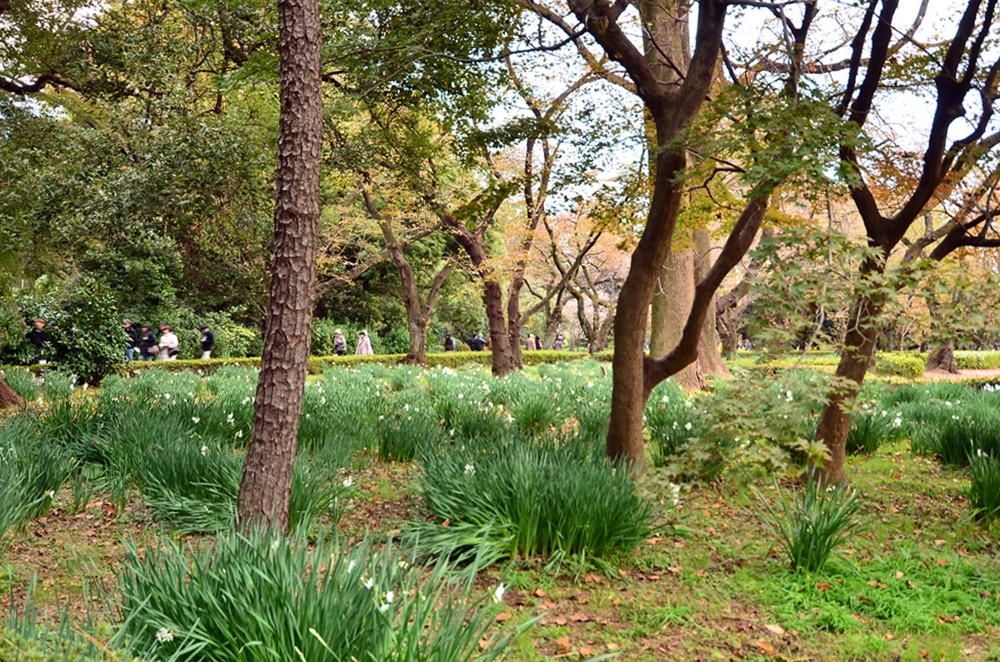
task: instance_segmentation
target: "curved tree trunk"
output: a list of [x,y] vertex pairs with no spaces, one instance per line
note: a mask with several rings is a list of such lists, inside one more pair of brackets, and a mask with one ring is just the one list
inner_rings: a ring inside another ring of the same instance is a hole
[[321,33],[318,0],[279,0],[280,108],[276,194],[274,217],[274,258],[271,272],[270,295],[262,358],[252,428],[237,503],[238,522],[244,529],[258,524],[284,531],[288,523],[291,487],[309,351],[315,286],[317,233],[319,214],[319,171],[323,132],[321,84]]
[[1,376],[0,379],[0,410],[12,407],[24,406],[24,399],[14,391]]

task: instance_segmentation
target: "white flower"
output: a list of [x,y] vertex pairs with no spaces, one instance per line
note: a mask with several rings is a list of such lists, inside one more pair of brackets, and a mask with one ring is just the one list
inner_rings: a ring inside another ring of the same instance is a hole
[[203,445],[201,448],[201,453],[203,456],[207,456],[208,450],[208,449],[207,445]]
[[664,395],[661,400],[661,402],[666,403],[670,402],[669,401],[669,397],[666,395]]
[[471,463],[467,463],[465,466],[464,473],[468,475],[474,475],[475,473],[475,466]]
[[410,410],[410,406],[407,402],[405,405],[404,403],[404,411],[408,411],[407,412]]
[[243,430],[241,429],[236,432],[236,438],[242,438],[243,436]]
[[55,495],[55,494],[54,490],[49,490],[46,494],[50,499],[54,499]]
[[457,399],[463,399],[464,397],[465,396],[461,393],[460,392],[457,396]]
[[950,408],[953,406],[951,402],[950,401],[946,401],[945,403],[946,407]]
[[882,410],[881,415],[882,417],[886,417],[888,414],[889,413],[885,410]]
[[192,417],[192,419],[191,419],[194,424],[198,424],[200,422],[200,418],[198,417]]
[[364,587],[369,590],[372,590],[375,584],[374,578],[369,578],[363,582]]
[[502,602],[506,589],[505,585],[503,583],[499,583],[495,589],[492,598],[494,603],[498,604]]
[[173,633],[169,629],[162,627],[156,632],[156,639],[158,643],[164,643],[172,641],[174,637]]
[[893,421],[892,423],[892,427],[900,427],[902,422],[902,421],[901,417],[897,416]]
[[348,476],[343,482],[343,487],[348,488],[352,487],[353,485],[353,480],[351,476]]
[[689,432],[692,428],[693,427],[691,422],[687,422],[684,427],[686,431],[687,429]]
[[790,402],[794,400],[794,397],[792,391],[791,392],[790,390],[786,392],[786,400]]
[[388,604],[393,602],[394,598],[394,592],[392,591],[388,591],[385,597],[387,605]]
[[588,381],[587,384],[587,388],[593,388],[594,386],[594,382],[592,381]]
[[390,604],[387,602],[379,607],[380,614],[381,613],[386,613],[390,607]]
[[347,573],[351,573],[356,566],[357,565],[356,560],[352,559],[349,563],[347,569]]
[[169,400],[171,399],[171,397],[170,393],[165,393],[164,395],[164,399]]
[[952,415],[952,420],[959,420],[960,417],[957,415]]

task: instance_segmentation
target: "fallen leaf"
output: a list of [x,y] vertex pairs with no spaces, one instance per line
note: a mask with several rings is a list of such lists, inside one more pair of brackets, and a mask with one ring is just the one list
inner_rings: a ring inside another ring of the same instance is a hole
[[769,654],[773,654],[775,652],[775,648],[769,643],[765,641],[761,640],[761,641],[754,642],[754,645],[763,651]]
[[568,623],[568,619],[564,616],[556,616],[551,621],[557,625],[563,626]]
[[785,634],[784,629],[780,625],[774,624],[768,624],[764,627],[774,634],[781,636]]
[[534,596],[539,598],[543,598],[547,595],[545,591],[541,589],[536,589],[533,593]]
[[570,642],[569,637],[564,636],[556,639],[557,644],[564,652],[570,650]]
[[501,612],[496,615],[495,620],[497,622],[503,622],[508,620],[511,618],[511,614],[506,612]]
[[584,658],[592,656],[594,652],[593,648],[589,646],[585,646],[580,648],[578,652],[581,658]]
[[831,586],[828,582],[824,581],[815,584],[816,588],[821,592],[829,590]]
[[898,571],[895,573],[895,577],[898,579],[899,579],[903,578],[904,574],[902,571]]
[[575,623],[583,622],[587,622],[591,620],[589,617],[581,612],[573,613],[569,618],[572,622],[577,622]]

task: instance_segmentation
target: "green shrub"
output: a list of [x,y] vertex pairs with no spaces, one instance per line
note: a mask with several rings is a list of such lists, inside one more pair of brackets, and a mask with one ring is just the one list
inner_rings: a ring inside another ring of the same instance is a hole
[[381,461],[411,462],[421,448],[434,448],[443,438],[444,434],[433,407],[428,398],[409,393],[383,398],[384,413],[380,414],[377,428],[378,454]]
[[475,551],[482,542],[488,544],[490,558],[538,555],[560,558],[577,554],[596,556],[634,549],[649,533],[652,517],[650,506],[639,496],[629,476],[610,467],[601,447],[587,446],[574,439],[531,442],[516,434],[503,441],[473,445],[470,440],[422,458],[419,490],[436,521],[410,530],[423,550],[436,553],[457,553]]
[[145,659],[274,660],[386,660],[442,662],[497,659],[511,638],[509,634],[486,636],[502,598],[502,589],[474,599],[474,570],[454,576],[452,567],[442,563],[431,567],[410,566],[391,546],[379,549],[367,541],[347,550],[321,537],[312,544],[300,538],[271,538],[257,532],[246,539],[232,533],[219,536],[203,551],[186,550],[171,540],[148,546],[143,556],[131,545],[118,575],[120,602],[117,607],[123,627],[117,640]]
[[914,378],[922,376],[926,366],[926,359],[922,354],[901,352],[879,352],[876,358],[875,371],[880,374]]
[[991,455],[978,452],[969,459],[969,471],[971,482],[967,494],[972,512],[975,518],[988,524],[1000,517],[1000,460]]
[[856,493],[840,485],[822,488],[811,470],[806,485],[799,493],[788,496],[783,495],[775,482],[775,488],[778,492],[776,505],[758,491],[758,515],[767,528],[776,535],[793,571],[817,572],[823,567],[835,547],[847,540],[860,526],[855,516],[861,507]]
[[954,351],[956,362],[959,369],[993,369],[1000,368],[1000,351]]

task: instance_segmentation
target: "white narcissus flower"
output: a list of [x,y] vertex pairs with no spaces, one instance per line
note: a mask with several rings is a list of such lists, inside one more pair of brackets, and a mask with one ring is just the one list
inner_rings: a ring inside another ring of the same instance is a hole
[[395,596],[393,591],[388,591],[385,596],[387,605],[388,604],[393,602]]
[[156,634],[156,639],[158,643],[164,643],[172,641],[174,637],[173,633],[168,629],[164,627],[160,627]]
[[492,597],[494,603],[498,604],[502,602],[506,589],[505,585],[503,583],[499,583],[495,589]]
[[201,453],[203,456],[207,456],[208,450],[208,449],[207,445],[203,445],[201,448]]
[[372,590],[375,584],[374,578],[369,578],[363,582],[364,587],[369,590]]
[[348,488],[352,487],[353,484],[353,480],[351,476],[348,476],[343,482],[343,487]]
[[468,475],[474,475],[476,470],[475,471],[475,466],[471,463],[467,463],[465,466],[464,473]]
[[347,569],[347,573],[351,573],[356,566],[357,565],[356,561],[352,559],[349,563]]
[[692,428],[693,427],[691,422],[687,422],[684,427],[685,427],[686,430],[690,431]]
[[194,424],[198,424],[200,422],[200,418],[198,417],[192,417],[192,419],[191,419]]

